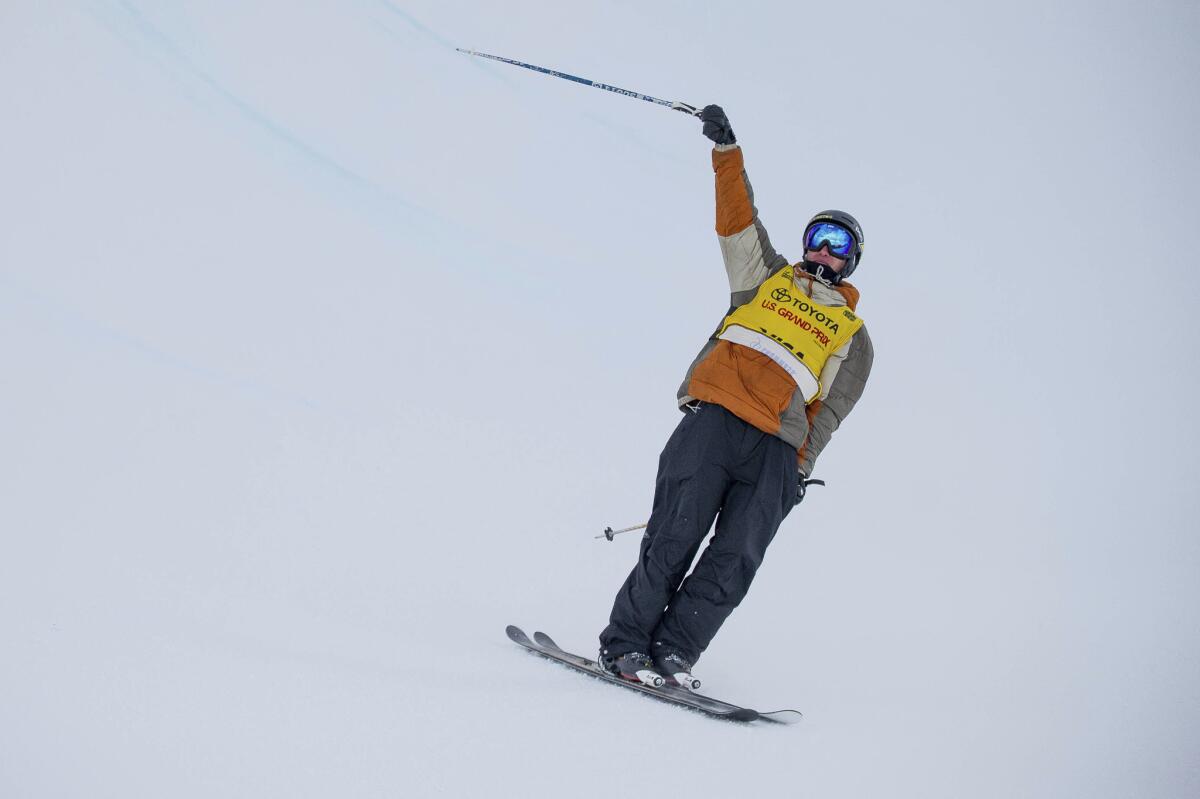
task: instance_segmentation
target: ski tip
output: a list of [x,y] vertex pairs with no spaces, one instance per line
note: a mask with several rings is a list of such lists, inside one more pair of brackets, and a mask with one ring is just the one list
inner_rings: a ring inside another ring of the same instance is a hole
[[787,709],[776,711],[759,713],[758,716],[764,720],[776,723],[785,724],[793,724],[797,723],[803,719],[803,714],[795,710]]
[[507,637],[511,640],[519,644],[526,646],[532,646],[532,642],[522,629],[514,625],[509,624],[506,628]]
[[539,645],[558,650],[562,650],[551,637],[545,633],[537,630],[534,634],[534,639]]

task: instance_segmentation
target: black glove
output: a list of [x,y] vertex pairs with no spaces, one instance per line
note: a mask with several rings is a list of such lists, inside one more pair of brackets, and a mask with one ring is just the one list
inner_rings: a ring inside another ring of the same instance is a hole
[[709,105],[701,110],[699,117],[703,123],[703,134],[717,144],[726,145],[736,143],[736,139],[729,121],[723,109],[717,105]]
[[818,479],[807,479],[801,474],[799,478],[795,499],[794,506],[799,505],[804,499],[808,485],[825,485],[825,481]]

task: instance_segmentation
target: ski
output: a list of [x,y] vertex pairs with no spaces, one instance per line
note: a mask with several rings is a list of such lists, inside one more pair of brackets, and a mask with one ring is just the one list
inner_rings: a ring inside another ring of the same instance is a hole
[[565,651],[549,636],[541,632],[535,632],[533,641],[518,627],[510,625],[505,630],[511,640],[531,652],[570,668],[610,683],[634,690],[662,701],[699,712],[718,719],[743,722],[748,722],[760,719],[778,723],[796,723],[802,716],[798,711],[788,710],[762,713],[695,693],[676,686],[667,686],[656,688],[626,680],[602,670],[593,660]]
[[609,683],[622,686],[671,704],[688,708],[716,718],[733,721],[747,722],[759,719],[759,714],[753,710],[717,702],[687,691],[669,686],[657,688],[626,680],[604,671],[592,660],[566,652],[559,647],[544,633],[535,633],[536,642],[530,639],[520,628],[510,625],[505,630],[511,640],[533,653]]
[[[789,724],[798,722],[802,717],[802,713],[793,709],[764,712],[755,711],[696,693],[683,688],[672,686],[666,686],[661,689],[649,689],[653,691],[666,691],[685,700],[690,699],[697,700],[705,704],[717,713],[727,713],[743,711],[754,714],[755,718],[746,720],[760,719],[777,723]],[[581,669],[589,666],[596,671],[601,671],[595,662],[583,657],[565,652],[545,633],[535,631],[534,638],[536,643],[546,649],[551,649],[575,662],[572,664]],[[617,678],[622,683],[628,682]]]

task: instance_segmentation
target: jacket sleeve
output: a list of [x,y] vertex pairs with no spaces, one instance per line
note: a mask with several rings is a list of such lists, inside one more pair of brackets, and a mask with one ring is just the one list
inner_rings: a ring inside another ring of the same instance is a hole
[[744,167],[742,151],[738,145],[716,145],[712,154],[713,167],[716,175],[716,228],[732,294],[756,288],[775,272],[787,265],[787,260],[773,249],[753,202],[753,191]]
[[873,363],[873,346],[864,326],[853,337],[844,360],[836,363],[836,371],[829,386],[827,395],[821,400],[810,404],[808,408],[809,430],[805,445],[799,452],[801,475],[811,477],[816,459],[828,443],[833,433],[845,419],[861,397]]

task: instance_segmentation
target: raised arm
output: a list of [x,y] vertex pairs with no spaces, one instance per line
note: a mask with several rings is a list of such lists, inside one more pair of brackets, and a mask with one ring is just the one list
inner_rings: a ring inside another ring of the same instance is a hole
[[712,156],[716,188],[716,228],[732,293],[754,289],[775,272],[787,265],[787,259],[775,251],[761,222],[753,202],[753,191],[744,167],[743,155],[725,113],[719,106],[709,105],[701,111],[700,118],[704,123],[704,134],[715,143]]

